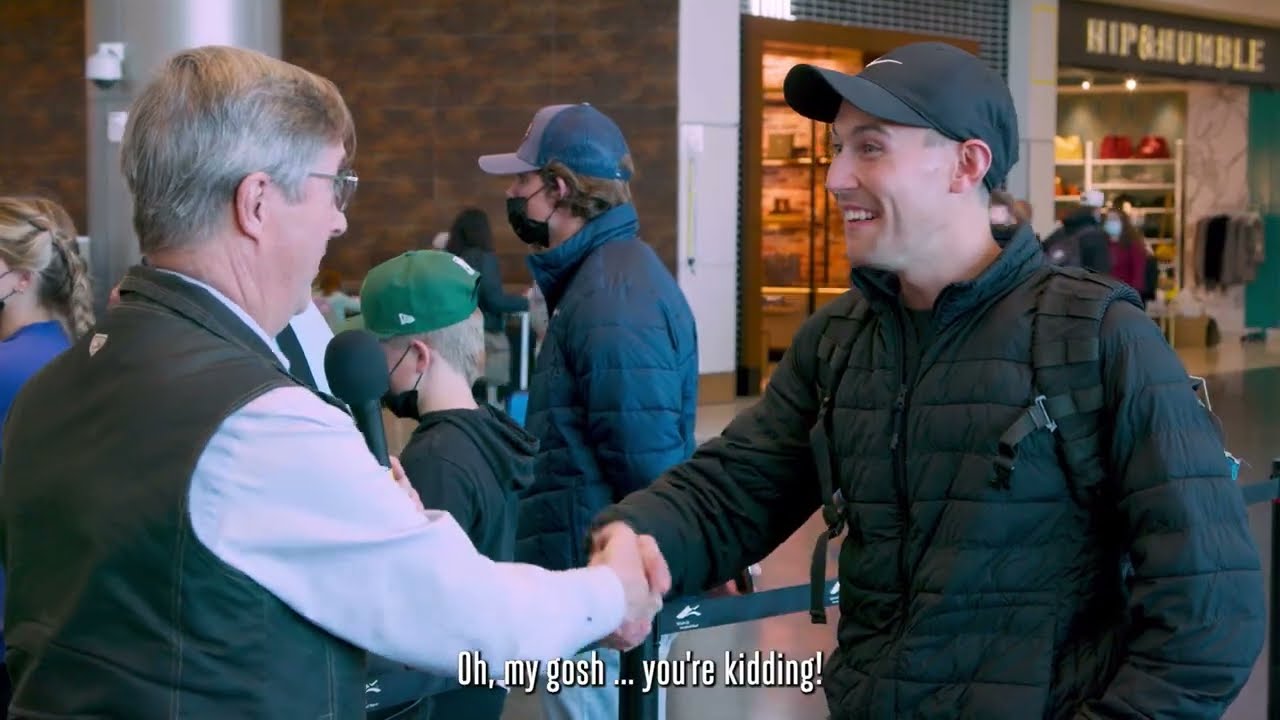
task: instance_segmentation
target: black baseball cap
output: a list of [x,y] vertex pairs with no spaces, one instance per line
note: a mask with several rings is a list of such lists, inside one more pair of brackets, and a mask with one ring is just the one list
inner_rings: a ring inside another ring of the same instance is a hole
[[832,124],[843,101],[888,123],[933,129],[945,137],[960,142],[972,139],[983,140],[991,149],[992,161],[983,183],[991,190],[1002,186],[1011,167],[1019,160],[1018,116],[1008,86],[998,72],[971,53],[944,42],[922,42],[902,46],[871,61],[855,76],[802,63],[790,69],[782,87],[787,104],[803,117]]

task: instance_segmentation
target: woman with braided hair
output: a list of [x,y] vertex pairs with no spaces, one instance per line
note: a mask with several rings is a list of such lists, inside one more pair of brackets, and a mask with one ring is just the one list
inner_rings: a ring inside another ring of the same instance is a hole
[[[85,264],[76,247],[74,225],[65,210],[55,202],[42,198],[0,197],[0,433],[13,398],[27,379],[91,328],[94,322],[91,288]],[[4,459],[0,443],[0,463]]]
[[[70,216],[59,204],[43,198],[0,197],[0,464],[3,464],[4,426],[10,406],[22,385],[41,368],[91,328],[94,322],[91,290],[86,268],[75,244],[76,232]],[[11,691],[8,674],[0,658],[0,707],[8,707]],[[3,628],[0,624],[0,647],[3,647]],[[0,598],[5,587],[0,575]]]

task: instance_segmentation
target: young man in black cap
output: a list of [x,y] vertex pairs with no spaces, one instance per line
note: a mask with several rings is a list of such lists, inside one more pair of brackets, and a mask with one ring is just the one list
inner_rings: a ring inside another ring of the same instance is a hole
[[[906,45],[875,60],[854,77],[803,65],[792,69],[783,85],[787,101],[800,115],[831,124],[832,161],[826,184],[843,211],[854,289],[818,312],[800,329],[760,402],[658,482],[605,511],[594,525],[597,549],[647,531],[657,538],[679,592],[699,592],[767,555],[821,507],[828,527],[815,551],[815,576],[824,573],[826,540],[847,529],[838,564],[840,609],[837,647],[822,681],[833,718],[1096,718],[1219,717],[1240,691],[1261,648],[1266,617],[1259,559],[1215,421],[1197,398],[1183,368],[1130,288],[1089,272],[1048,264],[1029,226],[1020,226],[1002,247],[993,239],[988,203],[1018,155],[1017,117],[1002,78],[975,57],[944,43]],[[814,621],[826,621],[818,601]]]

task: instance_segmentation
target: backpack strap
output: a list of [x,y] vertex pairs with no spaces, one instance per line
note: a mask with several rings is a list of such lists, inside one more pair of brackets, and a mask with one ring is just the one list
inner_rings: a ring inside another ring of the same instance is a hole
[[823,504],[822,515],[826,528],[817,539],[810,567],[810,612],[812,623],[825,625],[826,619],[824,596],[826,560],[829,541],[842,533],[846,525],[847,507],[835,481],[838,460],[834,455],[831,440],[831,422],[837,388],[848,366],[852,346],[865,323],[870,307],[863,297],[857,296],[848,314],[829,316],[818,343],[817,387],[819,400],[819,410],[816,422],[810,432],[810,445],[814,460]]
[[1101,366],[1101,324],[1109,306],[1119,299],[1143,306],[1135,290],[1115,280],[1077,268],[1049,267],[1049,277],[1043,282],[1032,319],[1031,358],[1034,394],[1029,405],[999,439],[993,484],[1007,489],[1016,463],[1018,444],[1032,433],[1044,430],[1056,435],[1061,459],[1078,502],[1086,503],[1106,475],[1097,415],[1106,406]]

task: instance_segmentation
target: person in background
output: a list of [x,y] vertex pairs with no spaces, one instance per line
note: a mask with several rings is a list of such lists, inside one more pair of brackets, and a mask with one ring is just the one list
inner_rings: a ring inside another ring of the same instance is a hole
[[[483,383],[496,388],[504,387],[510,384],[512,359],[510,342],[506,332],[505,315],[530,310],[527,297],[506,293],[503,289],[498,259],[494,250],[492,232],[487,213],[477,208],[467,208],[460,212],[453,222],[445,249],[464,260],[480,273],[478,292],[479,308],[483,312],[486,361],[483,370]],[[483,388],[477,384],[477,398],[484,397]]]
[[[67,212],[54,201],[38,197],[0,197],[0,437],[4,431],[10,408],[19,391],[29,378],[91,329],[94,322],[91,287],[86,267],[75,245],[76,230]],[[11,691],[8,673],[0,657],[0,707],[8,707]],[[0,622],[0,649],[4,641],[4,626]],[[0,599],[4,591],[4,577],[0,574]],[[4,459],[0,453],[0,468]]]
[[[645,487],[669,467],[687,458],[693,450],[698,378],[697,334],[692,311],[669,269],[639,236],[639,221],[629,185],[635,169],[625,138],[613,120],[589,104],[547,106],[537,111],[516,152],[482,157],[477,161],[484,172],[511,178],[506,192],[508,221],[518,238],[532,249],[528,262],[551,316],[531,382],[526,426],[540,442],[533,486],[522,495],[517,543],[517,559],[551,569],[582,567],[589,559],[584,539],[593,516],[607,505]],[[544,715],[551,720],[591,720],[618,716],[618,689],[607,679],[605,687],[565,687],[558,693],[541,693]],[[617,679],[620,657],[615,650],[602,651],[607,678]],[[669,652],[672,636],[662,637],[660,654]]]
[[[483,319],[478,306],[478,290],[484,277],[458,256],[446,252],[425,250],[408,252],[371,269],[362,286],[364,328],[381,340],[386,356],[391,388],[384,403],[394,415],[419,423],[399,457],[406,474],[425,508],[449,512],[470,538],[478,551],[496,562],[514,560],[517,492],[531,483],[537,442],[502,411],[475,401],[470,388],[481,373],[485,350]],[[432,717],[499,720],[508,690],[500,685],[494,688],[468,687],[432,695]],[[370,719],[395,716],[394,707]]]
[[58,204],[45,198],[0,197],[0,431],[4,425],[9,408],[22,385],[53,358],[90,330],[94,322],[92,290],[86,266],[77,249],[75,227],[66,211]]
[[346,211],[359,182],[351,165],[357,136],[350,110],[334,83],[304,69],[249,49],[212,46],[184,49],[165,60],[135,97],[119,152],[140,251],[151,265],[130,267],[120,286],[121,301],[95,328],[26,383],[4,429],[0,489],[0,540],[6,573],[7,661],[15,690],[9,713],[16,717],[156,717],[180,712],[187,717],[349,718],[364,717],[366,658],[369,652],[440,675],[456,674],[461,652],[478,652],[497,668],[516,658],[550,661],[606,638],[637,641],[647,633],[670,583],[651,539],[589,566],[560,572],[483,557],[449,513],[424,509],[396,460],[381,465],[340,402],[302,383],[274,339],[311,301],[311,287],[331,239],[346,232]]
[[1127,213],[1116,206],[1107,211],[1102,227],[1108,239],[1108,247],[1110,255],[1110,275],[1133,288],[1141,295],[1145,296],[1147,289],[1147,270],[1149,254],[1143,235],[1132,223]]
[[1060,227],[1054,230],[1043,242],[1044,250],[1050,261],[1063,266],[1079,267],[1103,274],[1110,273],[1110,255],[1109,242],[1101,225],[1104,196],[1101,191],[1094,189],[1082,193],[1079,205],[1064,218]]
[[347,317],[361,312],[361,300],[342,291],[342,275],[335,270],[325,269],[318,274],[316,284],[318,292],[314,300],[332,331],[336,333],[345,327]]

